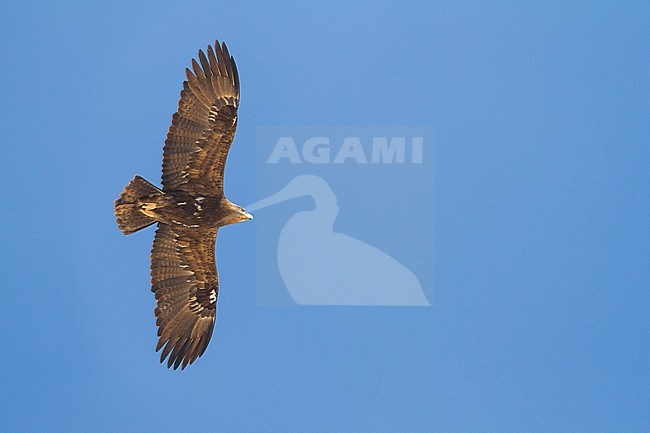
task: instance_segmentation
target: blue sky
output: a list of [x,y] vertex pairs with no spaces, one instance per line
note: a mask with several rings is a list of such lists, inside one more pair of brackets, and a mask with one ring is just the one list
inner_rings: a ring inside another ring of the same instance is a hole
[[[0,316],[4,353],[1,363],[0,424],[1,431],[102,432],[128,431],[337,432],[646,432],[650,430],[650,294],[650,146],[649,6],[643,2],[478,2],[280,3],[111,1],[107,2],[4,2],[0,7],[2,158],[0,162],[3,283]],[[239,129],[228,166],[227,191],[232,200],[243,205],[256,200],[256,135],[259,128],[292,125],[417,125],[435,129],[435,260],[429,268],[436,286],[432,308],[271,307],[256,303],[255,221],[222,230],[217,249],[222,284],[216,334],[205,356],[182,374],[158,365],[148,263],[152,229],[124,238],[115,227],[111,203],[136,172],[152,181],[159,180],[162,144],[190,58],[216,38],[226,41],[239,66],[242,87]]]

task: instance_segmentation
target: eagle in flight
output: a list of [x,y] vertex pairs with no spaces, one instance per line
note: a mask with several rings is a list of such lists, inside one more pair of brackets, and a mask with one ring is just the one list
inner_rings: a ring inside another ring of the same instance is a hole
[[192,70],[186,69],[187,80],[183,84],[177,111],[172,118],[163,149],[162,178],[162,190],[137,175],[126,187],[114,204],[118,227],[126,236],[153,224],[158,223],[151,254],[151,281],[156,300],[155,316],[159,339],[155,351],[162,350],[160,362],[167,358],[167,367],[184,368],[204,354],[213,333],[219,284],[215,258],[215,243],[219,227],[252,219],[251,215],[241,207],[230,202],[224,195],[223,182],[226,159],[236,131],[240,89],[240,84],[235,62],[225,46],[216,41],[214,49],[209,44],[206,55],[201,49],[198,54],[199,61],[192,59]]

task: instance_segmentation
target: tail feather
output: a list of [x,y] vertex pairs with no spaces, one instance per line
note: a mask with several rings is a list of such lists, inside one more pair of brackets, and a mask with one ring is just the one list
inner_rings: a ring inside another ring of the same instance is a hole
[[126,187],[114,204],[114,209],[117,223],[120,230],[126,235],[133,233],[155,223],[155,219],[143,213],[142,208],[142,199],[146,197],[153,197],[164,194],[159,188],[139,176],[135,176]]

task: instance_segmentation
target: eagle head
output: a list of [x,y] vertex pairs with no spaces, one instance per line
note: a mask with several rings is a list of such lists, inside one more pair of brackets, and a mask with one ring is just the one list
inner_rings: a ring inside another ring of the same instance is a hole
[[219,225],[222,226],[238,223],[253,219],[253,216],[240,206],[233,203],[224,198],[222,205],[223,215],[219,221]]

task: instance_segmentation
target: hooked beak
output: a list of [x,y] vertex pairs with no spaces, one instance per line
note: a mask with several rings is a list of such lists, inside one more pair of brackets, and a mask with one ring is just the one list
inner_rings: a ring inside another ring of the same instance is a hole
[[244,221],[248,220],[252,220],[254,219],[253,215],[252,215],[248,212],[244,210],[243,215],[244,219],[245,217]]

